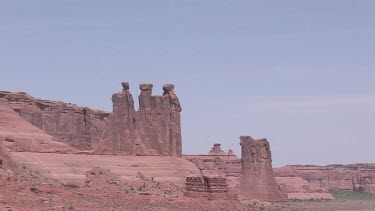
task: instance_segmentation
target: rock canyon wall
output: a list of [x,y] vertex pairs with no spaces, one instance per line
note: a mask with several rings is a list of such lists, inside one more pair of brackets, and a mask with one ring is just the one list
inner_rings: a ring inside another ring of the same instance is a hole
[[105,128],[105,119],[109,116],[109,112],[102,111],[74,105],[58,101],[54,101],[37,99],[23,92],[14,92],[0,91],[0,98],[5,99],[9,102],[9,106],[23,118],[28,122],[52,136],[58,141],[63,142],[79,150],[90,150],[98,143]]
[[6,99],[0,99],[0,136],[5,148],[9,151],[23,152],[27,151],[30,152],[50,152],[69,153],[73,153],[77,151],[65,143],[59,142],[53,137],[49,135],[42,130],[33,125],[28,122],[12,109]]

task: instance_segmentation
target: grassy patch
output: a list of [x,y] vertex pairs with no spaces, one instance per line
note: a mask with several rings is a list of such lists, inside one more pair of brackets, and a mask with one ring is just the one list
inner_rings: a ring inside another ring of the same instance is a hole
[[333,196],[336,200],[375,200],[375,194],[372,193],[362,192],[345,191],[339,190],[332,190],[331,192]]
[[315,199],[311,198],[313,199],[292,199],[289,201],[294,202],[298,202],[296,203],[301,202],[327,202],[332,200],[330,199],[322,199],[324,198],[319,199]]

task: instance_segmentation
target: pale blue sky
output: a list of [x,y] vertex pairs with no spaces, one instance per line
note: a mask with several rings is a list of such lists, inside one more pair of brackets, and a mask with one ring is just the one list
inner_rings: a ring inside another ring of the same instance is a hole
[[183,150],[185,154],[208,152],[214,142],[220,142],[225,150],[232,148],[240,156],[239,136],[267,137],[270,142],[275,166],[287,164],[318,164],[364,162],[375,162],[375,1],[316,0],[254,1],[186,1],[75,1],[37,0],[31,1],[1,0],[0,5],[0,90],[25,91],[38,98],[59,100],[106,110],[112,110],[111,95],[121,89],[120,82],[129,80],[133,97],[138,98],[138,83],[154,83],[154,94],[162,94],[161,86],[165,83],[173,83],[182,104]]

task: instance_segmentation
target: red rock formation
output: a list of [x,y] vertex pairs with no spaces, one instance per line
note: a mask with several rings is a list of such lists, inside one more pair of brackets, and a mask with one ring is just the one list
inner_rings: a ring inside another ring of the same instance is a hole
[[227,154],[223,151],[222,151],[220,146],[222,145],[217,143],[212,147],[212,148],[209,153],[209,155],[225,155]]
[[328,190],[323,188],[315,189],[311,186],[309,182],[299,176],[296,170],[291,166],[285,166],[283,167],[274,169],[274,175],[278,185],[281,186],[283,191],[287,193],[289,199],[300,199],[304,200],[309,199],[334,199],[332,195]]
[[23,151],[36,152],[49,152],[70,153],[78,152],[68,145],[60,142],[57,142],[55,138],[47,134],[40,129],[34,126],[18,115],[15,111],[10,108],[8,101],[4,99],[0,99],[0,137],[2,137],[5,147],[12,151],[25,152]]
[[373,173],[368,174],[364,173],[363,174],[359,174],[358,176],[353,177],[353,190],[356,192],[366,192],[375,193],[375,174]]
[[29,95],[23,92],[12,92],[0,91],[0,97],[8,100],[11,108],[27,121],[40,129],[44,130],[48,134],[56,138],[58,141],[66,143],[77,149],[84,150],[90,149],[96,145],[105,129],[105,120],[109,113],[104,111],[94,110],[86,107],[82,107],[61,102],[36,99]]
[[181,156],[182,152],[181,133],[180,117],[181,107],[178,99],[173,90],[175,85],[168,84],[163,86],[164,92],[163,96],[152,96],[152,84],[140,84],[141,93],[139,97],[139,103],[140,107],[138,111],[135,111],[133,98],[129,90],[129,84],[123,81],[123,91],[116,93],[112,96],[113,106],[113,113],[109,116],[105,132],[98,146],[94,151],[94,154],[111,154],[134,155],[154,155],[177,156]]
[[239,180],[241,168],[241,163],[239,158],[234,155],[184,155],[183,158],[190,161],[196,165],[201,171],[203,176],[207,176],[226,177],[226,183],[228,184],[228,188],[230,193],[237,193],[239,186]]
[[204,182],[203,177],[196,176],[194,177],[188,176],[190,177],[186,177],[186,188],[188,192],[191,192],[196,193],[194,192],[202,193],[207,192],[207,188],[205,183]]
[[97,148],[93,149],[95,154],[115,154],[130,155],[134,152],[140,156],[144,150],[144,146],[141,141],[137,130],[136,129],[137,114],[134,108],[134,101],[132,96],[129,90],[129,83],[122,83],[123,91],[113,94],[112,98],[113,106],[113,113],[110,114],[107,121],[105,132]]
[[[186,187],[187,193],[184,195],[188,196],[197,197],[202,197],[216,198],[221,195],[221,197],[224,197],[220,194],[227,194],[228,192],[228,185],[225,177],[216,176],[210,175],[212,176],[194,177],[186,177]],[[216,194],[216,197],[215,195],[211,194]],[[223,196],[226,197],[228,196]]]
[[240,144],[242,148],[241,163],[240,190],[241,194],[250,196],[254,199],[264,200],[269,201],[281,201],[286,200],[287,197],[286,194],[282,193],[277,184],[273,174],[271,154],[269,142],[265,139],[261,139],[257,140],[249,136],[241,136],[240,139],[241,140]]
[[326,166],[306,165],[293,165],[297,172],[299,176],[308,181],[313,189],[319,189],[321,188],[331,190],[337,189],[338,190],[356,191],[360,190],[375,193],[374,187],[375,185],[374,181],[375,175],[375,164],[351,164],[347,165],[330,165]]

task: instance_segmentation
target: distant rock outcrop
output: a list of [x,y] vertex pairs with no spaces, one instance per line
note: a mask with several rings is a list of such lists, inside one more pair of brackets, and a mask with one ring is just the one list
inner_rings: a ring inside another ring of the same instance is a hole
[[78,106],[58,101],[53,101],[37,99],[23,92],[14,92],[0,91],[0,99],[2,98],[8,100],[10,107],[28,122],[52,136],[56,138],[57,141],[63,142],[79,150],[87,150],[92,149],[96,145],[105,129],[105,120],[109,113],[104,111],[96,110],[85,107]]
[[293,166],[285,166],[278,168],[274,169],[274,175],[278,185],[281,186],[283,191],[287,193],[289,199],[299,199],[303,200],[314,199],[334,199],[331,193],[325,188],[319,188],[317,189],[313,186],[306,180],[299,176],[297,172]]
[[217,143],[215,143],[211,150],[210,149],[209,155],[226,155],[226,154],[225,152],[221,150],[221,144]]
[[249,196],[254,199],[264,200],[269,201],[283,201],[287,199],[286,193],[281,192],[277,184],[273,174],[271,152],[269,142],[265,139],[254,139],[249,136],[241,136],[240,139],[241,140],[240,144],[242,148],[241,161],[240,189],[241,194]]
[[370,192],[375,193],[375,164],[359,163],[360,164],[336,165],[319,166],[315,165],[292,165],[295,169],[299,176],[308,181],[313,189],[319,189],[321,188],[331,190],[344,190],[351,191]]
[[181,107],[178,99],[174,92],[174,85],[168,84],[163,86],[164,92],[162,96],[152,96],[153,84],[140,84],[139,110],[135,112],[133,97],[129,90],[129,84],[126,82],[122,82],[123,91],[113,94],[112,98],[113,106],[113,111],[108,118],[105,132],[97,147],[93,151],[94,154],[109,154],[132,155],[153,155],[176,156],[181,156],[182,152],[181,131],[180,117]]

